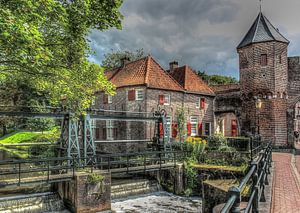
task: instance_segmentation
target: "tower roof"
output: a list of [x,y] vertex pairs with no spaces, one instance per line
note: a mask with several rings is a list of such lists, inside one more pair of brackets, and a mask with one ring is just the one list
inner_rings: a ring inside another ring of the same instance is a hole
[[244,47],[253,43],[256,43],[270,41],[277,41],[285,43],[289,43],[289,41],[280,33],[278,29],[276,29],[264,15],[263,15],[261,11],[253,24],[241,42],[237,47],[238,49]]

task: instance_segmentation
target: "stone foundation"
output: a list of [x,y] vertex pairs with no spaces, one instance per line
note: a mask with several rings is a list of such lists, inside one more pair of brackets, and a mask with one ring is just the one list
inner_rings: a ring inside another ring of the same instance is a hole
[[110,196],[111,192],[111,174],[107,172],[94,171],[94,173],[104,176],[104,181],[94,184],[88,183],[88,176],[92,173],[76,173],[74,180],[68,182],[60,183],[58,185],[58,191],[65,204],[67,208],[73,212],[78,213],[94,213],[111,209],[111,200]]

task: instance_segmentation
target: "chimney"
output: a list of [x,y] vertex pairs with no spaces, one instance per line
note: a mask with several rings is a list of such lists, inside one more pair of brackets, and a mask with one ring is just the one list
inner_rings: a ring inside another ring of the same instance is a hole
[[170,62],[169,65],[169,72],[173,72],[174,70],[174,69],[178,68],[178,62],[176,61],[172,61],[174,62]]
[[124,68],[126,65],[127,64],[130,62],[130,58],[126,56],[122,58],[121,59],[121,68]]

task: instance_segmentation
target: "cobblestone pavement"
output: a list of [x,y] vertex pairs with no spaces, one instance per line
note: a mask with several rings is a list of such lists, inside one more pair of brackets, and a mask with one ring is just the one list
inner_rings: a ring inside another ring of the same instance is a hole
[[[293,156],[294,155],[286,153],[273,153],[273,160],[275,169],[274,170],[273,195],[272,200],[272,213],[300,213],[300,184],[297,178],[296,166],[295,168],[292,164]],[[300,164],[300,158],[297,157],[299,162],[294,164]]]

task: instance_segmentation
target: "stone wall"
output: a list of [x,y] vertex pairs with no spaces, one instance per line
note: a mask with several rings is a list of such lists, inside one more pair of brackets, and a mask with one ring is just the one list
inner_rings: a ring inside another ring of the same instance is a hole
[[67,208],[73,212],[78,213],[94,213],[111,209],[111,202],[110,198],[111,190],[111,177],[110,173],[106,172],[94,171],[96,174],[104,176],[104,180],[101,183],[93,184],[88,183],[87,179],[90,174],[88,173],[76,173],[74,180],[67,182],[63,182],[58,184],[58,192],[63,200]]

